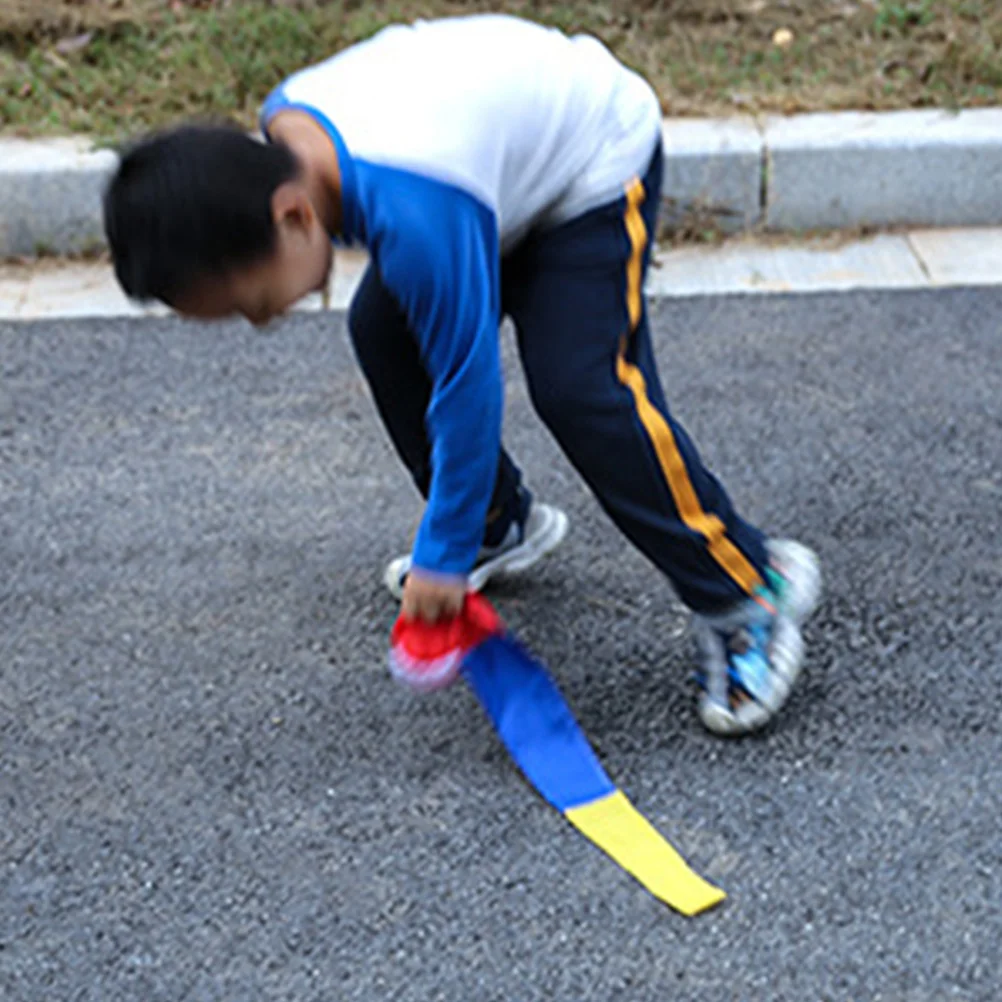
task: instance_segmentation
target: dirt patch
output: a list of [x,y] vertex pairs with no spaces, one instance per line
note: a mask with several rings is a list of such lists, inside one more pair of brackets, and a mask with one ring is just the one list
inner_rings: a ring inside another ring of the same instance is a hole
[[[887,109],[938,106],[955,108],[1002,103],[1002,6],[995,0],[613,0],[607,2],[561,3],[550,0],[513,0],[506,10],[567,30],[592,32],[654,84],[669,115],[704,115],[846,109]],[[30,133],[78,130],[110,135],[194,115],[225,114],[250,123],[261,97],[286,74],[366,37],[394,20],[496,9],[496,5],[475,0],[297,0],[0,0],[0,127]]]

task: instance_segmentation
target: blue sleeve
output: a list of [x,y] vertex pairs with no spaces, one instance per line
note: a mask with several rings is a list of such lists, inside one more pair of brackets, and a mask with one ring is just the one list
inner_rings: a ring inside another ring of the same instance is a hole
[[495,482],[501,438],[503,387],[499,354],[500,282],[499,244],[495,214],[473,196],[457,188],[404,171],[367,165],[369,198],[366,210],[369,245],[385,285],[395,295],[407,316],[433,387],[425,421],[431,447],[432,470],[429,499],[412,554],[414,566],[434,574],[466,577],[475,563]]

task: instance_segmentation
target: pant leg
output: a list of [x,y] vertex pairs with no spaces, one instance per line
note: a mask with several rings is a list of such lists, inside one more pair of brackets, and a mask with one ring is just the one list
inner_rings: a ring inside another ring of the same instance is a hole
[[515,321],[522,359],[535,408],[620,530],[669,578],[683,601],[697,612],[719,612],[746,597],[761,584],[766,560],[763,534],[739,517],[722,485],[705,467],[690,437],[668,409],[654,358],[642,285],[648,263],[661,189],[661,156],[657,153],[645,178],[633,181],[621,199],[559,227],[531,237],[514,256],[505,272],[505,307]]
[[[375,268],[369,265],[350,307],[348,325],[355,354],[373,395],[377,410],[402,461],[410,472],[421,495],[427,499],[431,480],[431,449],[426,432],[425,417],[431,395],[431,383],[420,357],[417,341],[410,332],[405,315],[395,299],[383,285]],[[518,509],[517,492],[521,482],[521,472],[502,447],[499,457],[498,473],[485,536],[486,543],[503,538]]]

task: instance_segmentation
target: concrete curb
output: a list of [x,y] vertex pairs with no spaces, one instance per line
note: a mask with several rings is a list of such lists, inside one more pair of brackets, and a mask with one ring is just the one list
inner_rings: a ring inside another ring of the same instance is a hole
[[[735,232],[760,228],[784,232],[866,226],[962,226],[1002,224],[1002,108],[953,113],[940,110],[886,113],[844,113],[796,116],[790,118],[668,119],[664,122],[666,219],[669,224],[679,224],[686,218]],[[85,139],[30,140],[0,139],[0,257],[41,253],[81,253],[103,245],[99,195],[117,160],[113,152],[93,149]]]
[[767,120],[764,136],[768,177],[765,216],[766,227],[779,230],[853,227],[860,225],[891,226],[951,226],[996,225],[1002,221],[1002,109],[980,109],[957,114],[940,111],[903,112],[883,115],[848,113]]
[[36,140],[0,139],[0,257],[49,253],[80,253],[103,247],[104,241],[101,213],[101,194],[107,177],[114,169],[118,157],[110,150],[94,150],[93,144],[83,138]]

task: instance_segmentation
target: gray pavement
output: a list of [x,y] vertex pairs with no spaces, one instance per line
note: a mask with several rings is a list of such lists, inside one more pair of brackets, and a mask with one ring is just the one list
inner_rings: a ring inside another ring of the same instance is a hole
[[687,921],[658,904],[526,788],[465,688],[418,700],[393,685],[383,664],[394,607],[380,589],[381,565],[407,541],[419,507],[379,428],[345,340],[342,316],[299,315],[264,336],[240,324],[209,328],[158,319],[0,325],[0,999],[20,1000],[735,1000],[935,1002],[997,999],[1002,918],[1002,721],[1002,532],[1002,292],[965,290],[671,301],[656,307],[657,347],[673,404],[750,518],[816,546],[828,572],[827,601],[809,629],[810,669],[779,726],[761,738],[727,744],[702,732],[694,718],[682,614],[658,576],[619,540],[532,415],[513,366],[506,434],[540,494],[567,507],[574,519],[567,543],[531,580],[503,585],[495,600],[512,625],[548,662],[615,780],[699,871],[722,883],[731,897],[717,912]]

